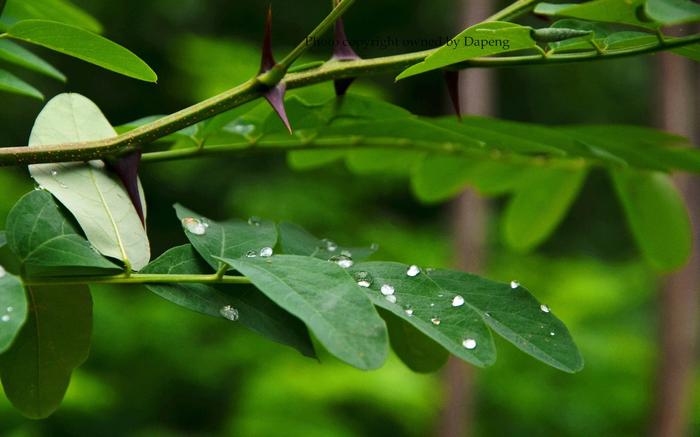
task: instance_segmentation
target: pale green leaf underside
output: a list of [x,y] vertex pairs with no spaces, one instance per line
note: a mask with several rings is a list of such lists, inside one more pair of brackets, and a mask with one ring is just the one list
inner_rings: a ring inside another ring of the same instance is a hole
[[24,288],[20,279],[12,274],[5,272],[0,278],[0,354],[4,353],[10,346],[19,332],[27,317],[28,306]]

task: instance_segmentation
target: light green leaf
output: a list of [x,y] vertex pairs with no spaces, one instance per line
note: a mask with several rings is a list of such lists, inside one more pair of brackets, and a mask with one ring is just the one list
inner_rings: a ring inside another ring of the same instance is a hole
[[[75,217],[93,246],[102,254],[122,261],[138,271],[148,263],[150,256],[149,242],[143,225],[120,180],[105,170],[103,161],[93,161],[89,163],[62,163],[29,165],[30,173],[37,183],[54,195]],[[96,105],[86,98],[77,94],[61,94],[50,101],[39,115],[34,125],[29,142],[29,147],[106,139],[117,134]],[[141,192],[142,202],[146,198]]]
[[[276,342],[287,345],[296,349],[305,356],[314,357],[315,353],[306,326],[298,319],[289,314],[253,287],[244,285],[226,286],[211,286],[203,284],[192,284],[180,283],[171,285],[161,284],[146,284],[149,290],[165,299],[190,310],[215,317],[231,320],[231,311],[228,307],[235,309],[238,315],[237,321],[252,330]],[[191,245],[184,245],[169,250],[142,270],[142,273],[155,274],[211,274],[211,269],[197,253]]]
[[81,28],[57,22],[44,20],[28,20],[18,22],[8,29],[6,33],[9,37],[48,48],[85,61],[126,76],[149,82],[157,82],[157,75],[148,65],[129,50],[105,38]]
[[0,69],[0,91],[3,91],[35,98],[41,100],[45,99],[42,93],[31,85],[25,82],[14,75],[4,70]]
[[328,260],[336,256],[348,255],[353,261],[357,261],[365,259],[372,255],[377,249],[375,246],[362,248],[348,247],[344,247],[329,239],[319,239],[301,227],[295,224],[284,222],[278,225],[279,240],[277,245],[282,254],[311,256],[322,259]]
[[624,24],[640,27],[653,28],[660,25],[645,17],[642,10],[645,0],[594,0],[576,4],[570,3],[560,4],[540,3],[534,8],[534,13],[541,15],[572,18],[609,23]]
[[285,255],[278,255],[265,259],[221,259],[249,278],[253,284],[271,299],[283,308],[304,321],[311,331],[331,354],[353,366],[362,369],[375,369],[380,367],[386,359],[388,344],[386,326],[365,294],[346,270],[331,262],[305,256]]
[[66,77],[59,71],[50,64],[26,49],[15,43],[7,40],[0,39],[0,59],[13,64],[38,72],[61,81],[65,81]]
[[682,197],[677,190],[669,176],[663,173],[626,169],[611,172],[616,190],[621,201],[631,230],[645,258],[655,267],[664,271],[669,271],[680,267],[686,263],[691,253],[692,232],[688,212]]
[[585,179],[586,171],[582,168],[543,168],[530,170],[520,182],[505,212],[503,229],[504,239],[511,248],[522,251],[531,250],[546,240],[561,222],[579,193]]
[[86,286],[57,287],[28,287],[27,292],[30,306],[28,318],[12,346],[4,355],[0,356],[0,375],[6,396],[16,408],[26,416],[33,419],[40,419],[48,417],[59,407],[69,384],[72,372],[86,360],[89,352],[92,327],[92,301],[89,290]]
[[11,345],[25,322],[27,317],[28,309],[27,299],[23,285],[19,278],[7,272],[0,265],[0,354],[4,353]]
[[66,0],[8,0],[5,8],[0,17],[0,28],[7,28],[19,21],[34,19],[41,19],[60,22],[83,28],[92,32],[99,33],[102,31],[102,26],[96,19]]
[[673,53],[689,58],[695,61],[700,62],[700,44],[692,44],[694,45],[689,45],[679,48],[672,50]]
[[691,0],[647,0],[645,4],[645,11],[647,15],[656,21],[668,25],[674,25],[686,23],[691,23],[700,21],[700,4]]
[[252,219],[247,222],[239,220],[228,221],[219,223],[204,217],[176,203],[174,206],[177,216],[180,220],[187,237],[199,254],[216,270],[221,266],[220,257],[235,259],[249,255],[258,256],[263,248],[274,248],[277,241],[277,232],[274,222]]
[[506,22],[483,22],[470,27],[452,39],[450,43],[440,48],[429,56],[423,61],[404,70],[395,80],[399,80],[419,74],[443,68],[474,58],[526,49],[534,49],[537,45],[531,36],[532,28]]

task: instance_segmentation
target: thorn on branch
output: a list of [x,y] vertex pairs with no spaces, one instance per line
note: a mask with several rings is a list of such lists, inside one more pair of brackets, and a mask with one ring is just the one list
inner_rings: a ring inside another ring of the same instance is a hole
[[136,210],[143,225],[145,226],[145,218],[138,183],[138,172],[142,154],[141,150],[137,150],[127,155],[121,157],[113,161],[107,161],[108,168],[117,174],[124,186],[130,199]]
[[449,96],[457,116],[461,122],[462,116],[461,111],[460,88],[459,84],[460,72],[456,70],[444,70],[444,76],[445,82],[447,86]]
[[[335,24],[334,41],[334,50],[331,60],[338,61],[344,61],[359,60],[361,58],[354,50],[349,42],[345,31],[343,19],[342,18],[338,18]],[[337,97],[345,95],[350,85],[354,82],[355,78],[345,78],[341,79],[335,79],[334,84]],[[339,0],[335,0],[336,7],[339,2]]]
[[[259,74],[267,73],[278,65],[274,58],[272,47],[272,9],[270,4],[267,13],[262,51],[261,65]],[[291,135],[292,129],[289,120],[287,116],[284,104],[284,98],[286,91],[286,85],[282,83],[278,83],[265,92],[264,97],[272,107],[279,117]]]

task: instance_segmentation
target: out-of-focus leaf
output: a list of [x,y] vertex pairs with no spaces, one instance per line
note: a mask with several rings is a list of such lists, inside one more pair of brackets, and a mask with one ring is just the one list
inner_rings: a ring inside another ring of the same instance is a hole
[[0,265],[0,354],[4,353],[11,345],[18,334],[27,317],[28,309],[27,299],[23,285],[19,278],[7,272]]
[[674,25],[686,23],[691,23],[700,21],[700,4],[691,0],[647,0],[645,3],[645,13],[654,20],[665,25]]
[[53,21],[43,20],[25,20],[17,23],[10,27],[6,33],[9,37],[47,48],[91,63],[111,71],[130,77],[149,82],[157,82],[157,74],[141,59],[127,49],[101,36],[81,28]]
[[41,19],[60,22],[77,26],[99,34],[102,30],[102,26],[96,19],[66,0],[8,0],[0,18],[0,28],[7,28],[19,21],[34,19]]
[[4,91],[10,93],[22,95],[42,100],[45,98],[42,93],[31,85],[25,82],[7,71],[0,69],[0,91]]
[[0,231],[0,249],[1,249],[5,246],[7,242],[6,233],[5,231]]
[[92,327],[92,301],[89,289],[85,286],[64,286],[60,288],[54,287],[28,287],[29,315],[25,323],[10,349],[0,357],[0,375],[6,396],[16,408],[26,416],[33,419],[40,419],[48,417],[59,407],[69,384],[72,372],[86,360],[89,352]]
[[278,225],[279,238],[278,245],[282,254],[311,256],[322,259],[328,260],[336,256],[345,256],[355,261],[366,259],[376,251],[376,247],[344,247],[329,239],[319,239],[301,227],[295,224],[284,222]]
[[306,256],[284,255],[277,255],[263,259],[221,259],[252,280],[253,284],[277,304],[302,320],[330,353],[351,365],[361,369],[374,369],[380,367],[386,359],[388,347],[387,327],[365,294],[346,270],[333,263]]
[[0,39],[0,60],[26,68],[43,74],[61,81],[65,81],[66,77],[59,71],[50,64],[26,49],[11,41]]
[[700,62],[700,44],[694,44],[672,50],[673,53],[689,58],[695,61]]
[[[137,212],[122,184],[114,175],[107,172],[102,161],[92,161],[88,163],[58,163],[29,165],[30,173],[37,183],[53,194],[75,217],[93,246],[103,255],[120,260],[138,271],[148,263],[150,256],[148,237]],[[33,127],[29,142],[30,147],[104,139],[116,136],[115,131],[95,104],[79,94],[61,94],[50,101],[39,115]]]
[[571,3],[560,4],[542,3],[537,4],[534,10],[535,14],[550,16],[574,18],[585,20],[619,24],[625,24],[640,27],[652,28],[660,26],[659,24],[645,18],[643,13],[640,14],[646,0],[594,0],[577,4]]
[[[238,316],[237,321],[252,330],[269,339],[296,349],[305,356],[314,357],[315,353],[306,326],[298,319],[289,314],[253,287],[244,285],[226,286],[211,286],[203,284],[177,283],[179,284],[146,284],[149,290],[165,299],[190,310],[211,316],[231,320],[231,311],[237,311]],[[146,274],[211,274],[211,268],[197,253],[191,245],[184,245],[169,250],[141,271]]]
[[661,270],[668,271],[681,267],[689,258],[691,250],[692,232],[687,209],[683,200],[669,176],[663,173],[626,169],[611,171],[615,187],[622,204],[632,232],[644,256],[652,265]]
[[520,181],[510,202],[505,212],[503,230],[505,240],[510,247],[522,251],[531,250],[544,241],[556,228],[563,219],[579,193],[585,179],[586,171],[582,168],[544,168],[530,170]]

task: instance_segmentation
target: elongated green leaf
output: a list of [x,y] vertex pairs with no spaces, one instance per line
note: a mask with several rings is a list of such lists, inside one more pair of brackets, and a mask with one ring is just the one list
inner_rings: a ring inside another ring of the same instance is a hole
[[[229,320],[237,316],[237,321],[252,330],[274,341],[295,348],[305,356],[314,357],[315,353],[306,327],[302,322],[285,311],[253,287],[244,285],[228,286],[212,286],[201,284],[192,284],[180,283],[171,285],[157,284],[146,285],[149,290],[165,299],[183,307],[200,313]],[[212,271],[190,244],[171,249],[147,266],[141,273],[160,274],[206,274]]]
[[535,48],[537,44],[531,37],[532,28],[506,22],[483,22],[468,28],[451,40],[451,42],[442,47],[428,57],[422,62],[412,66],[403,71],[395,80],[400,80],[412,76],[456,64],[473,58],[526,49]]
[[24,265],[26,272],[31,275],[52,274],[85,274],[118,272],[118,267],[97,253],[79,233],[74,223],[66,215],[48,192],[41,190],[35,190],[22,197],[8,214],[7,221],[8,240],[10,248],[19,258]]
[[69,385],[72,372],[86,360],[89,352],[92,326],[92,301],[89,290],[86,286],[57,287],[29,287],[27,291],[30,305],[28,318],[12,346],[4,355],[0,356],[0,375],[6,396],[16,408],[29,418],[38,419],[49,417],[59,406]]
[[370,282],[370,287],[365,288],[373,302],[400,317],[460,358],[479,366],[486,366],[494,362],[496,355],[491,335],[487,326],[530,355],[560,370],[574,372],[581,370],[583,361],[565,326],[553,315],[548,307],[539,303],[527,290],[515,283],[510,285],[498,283],[461,272],[445,270],[424,271],[398,263],[369,262],[359,264],[353,268],[354,275],[366,275]]
[[666,271],[681,267],[688,260],[691,250],[692,233],[688,213],[683,200],[667,174],[627,169],[612,172],[615,187],[622,204],[632,232],[645,258],[657,268]]
[[274,223],[253,218],[246,222],[240,220],[228,221],[219,223],[199,215],[178,204],[174,206],[176,213],[182,224],[188,239],[199,253],[214,269],[218,269],[221,264],[219,258],[225,257],[234,259],[246,256],[254,257],[259,256],[264,249],[272,250],[275,246],[277,241],[277,231]]
[[6,6],[0,18],[0,27],[5,29],[19,21],[34,19],[41,19],[55,21],[80,27],[99,34],[102,30],[102,26],[96,19],[66,0],[7,0]]
[[671,51],[677,54],[689,58],[695,61],[700,62],[700,44],[694,44],[675,49]]
[[306,256],[279,255],[263,259],[221,259],[249,278],[254,285],[280,306],[302,320],[330,353],[351,365],[361,369],[374,369],[380,367],[386,359],[388,344],[386,327],[369,300],[347,271],[333,263]]
[[673,25],[700,21],[700,4],[691,0],[647,0],[645,3],[645,11],[647,15],[656,21],[665,25]]
[[65,81],[66,77],[59,71],[50,64],[14,42],[0,39],[0,59],[13,64],[38,72],[61,81]]
[[[29,167],[32,177],[44,188],[53,194],[75,217],[93,246],[102,254],[129,264],[135,270],[139,270],[149,263],[150,253],[148,238],[138,214],[120,180],[105,170],[103,161],[93,161],[89,163],[71,163],[37,164]],[[86,98],[77,94],[61,94],[50,101],[39,115],[34,125],[29,142],[30,147],[103,139],[115,136],[114,130],[96,105]],[[142,191],[141,200],[146,199]]]
[[660,25],[645,17],[643,13],[643,7],[646,0],[594,0],[577,4],[573,3],[558,4],[542,3],[537,4],[534,10],[535,14],[551,16],[575,18],[585,20],[609,23],[624,24],[640,27],[653,28]]
[[42,93],[31,85],[18,78],[14,75],[4,70],[0,69],[0,91],[3,91],[35,98],[43,101],[44,97]]
[[12,38],[48,48],[85,61],[126,76],[149,82],[157,82],[157,76],[153,70],[142,60],[130,51],[123,47],[105,38],[81,28],[57,22],[45,20],[28,20],[18,22],[7,30],[7,35]]
[[356,261],[365,259],[372,255],[377,249],[377,247],[357,248],[340,246],[334,241],[327,239],[318,239],[300,226],[291,223],[283,222],[278,225],[279,239],[279,249],[283,254],[312,256],[320,259],[329,260],[335,257],[343,256]]
[[552,168],[532,170],[521,181],[505,212],[503,231],[505,240],[511,248],[524,251],[532,249],[544,241],[556,228],[563,219],[577,196],[585,179],[586,172],[581,168]]
[[0,265],[0,354],[4,353],[11,345],[25,322],[28,310],[27,300],[22,282],[19,278],[7,272]]

